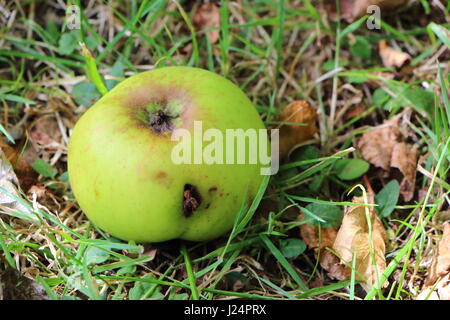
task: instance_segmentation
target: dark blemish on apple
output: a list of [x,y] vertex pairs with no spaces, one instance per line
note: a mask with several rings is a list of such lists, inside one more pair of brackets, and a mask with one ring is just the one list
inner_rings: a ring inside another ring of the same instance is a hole
[[161,185],[166,188],[170,188],[171,184],[172,186],[173,179],[167,172],[163,171],[159,171],[155,173],[153,177],[155,181]]
[[184,185],[183,194],[183,215],[188,218],[192,215],[195,210],[200,206],[201,202],[201,197],[196,187],[190,184],[186,184]]
[[163,171],[159,171],[156,176],[156,179],[163,179],[167,178],[167,173]]
[[219,189],[215,186],[211,187],[208,191],[210,192],[214,192],[218,190]]
[[205,208],[206,209],[208,209],[210,207],[211,203],[208,203]]

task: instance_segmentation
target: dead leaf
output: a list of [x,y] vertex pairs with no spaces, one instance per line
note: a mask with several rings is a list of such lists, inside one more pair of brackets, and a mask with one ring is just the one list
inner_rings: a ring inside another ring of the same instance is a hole
[[33,142],[37,143],[41,146],[48,149],[55,150],[59,148],[59,142],[61,138],[61,133],[59,128],[57,122],[56,118],[52,115],[45,115],[38,118],[32,125],[30,129],[30,138]]
[[416,300],[450,300],[450,274],[447,274],[446,276],[442,278],[437,282],[435,286],[425,287],[422,290],[416,298]]
[[[193,23],[197,30],[202,30],[221,26],[220,25],[220,14],[219,9],[215,3],[211,2],[212,3],[207,3],[203,4],[196,10],[194,14]],[[208,37],[211,43],[216,43],[219,38],[220,30],[219,29],[215,30],[211,30],[207,32]]]
[[332,279],[340,280],[344,280],[349,278],[351,274],[348,268],[344,265],[340,263],[340,259],[333,253],[327,250],[323,250],[325,251],[321,252],[320,263],[321,267],[327,271],[327,275]]
[[437,287],[437,292],[440,300],[450,300],[450,274],[448,274],[438,282]]
[[389,170],[391,162],[392,153],[394,145],[400,136],[400,132],[398,128],[400,119],[400,117],[396,116],[389,120],[385,121],[383,127],[365,132],[358,141],[358,146],[364,159],[372,163],[372,164],[385,170]]
[[29,209],[22,204],[13,197],[11,196],[15,196],[19,198],[22,198],[18,188],[19,184],[17,177],[14,172],[13,168],[11,164],[2,150],[0,148],[0,187],[7,191],[0,190],[0,206],[1,212],[14,215],[14,212],[18,211],[23,213],[28,216],[31,220],[35,220]]
[[390,47],[387,44],[385,40],[381,40],[379,43],[379,53],[381,58],[384,65],[384,66],[389,68],[391,67],[400,68],[404,65],[411,60],[411,56],[408,54]]
[[404,177],[400,185],[400,191],[405,201],[409,201],[413,199],[414,194],[416,175],[417,162],[418,158],[418,150],[403,142],[395,143],[392,151],[391,162],[391,166],[399,169],[402,173]]
[[30,163],[31,163],[38,158],[38,155],[29,144],[22,153],[22,147],[19,145],[16,149],[1,141],[0,142],[0,148],[2,149],[8,160],[13,166],[13,170],[17,176],[20,185],[24,191],[27,191],[30,187],[36,183],[38,176],[37,172],[33,168]]
[[382,10],[387,10],[383,12],[386,12],[397,9],[409,3],[409,0],[340,0],[341,8],[341,17],[350,23],[366,14],[371,14],[366,11],[370,5],[374,5],[378,6]]
[[320,228],[320,238],[319,235],[319,227],[305,224],[300,226],[300,235],[309,248],[314,250],[316,257],[320,254],[319,262],[322,268],[327,271],[328,276],[333,279],[342,280],[348,278],[349,274],[345,267],[340,262],[339,258],[326,249],[331,248],[337,235],[337,228]]
[[[383,225],[372,207],[368,208],[372,229],[371,235],[369,235],[369,226],[366,214],[366,207],[361,204],[356,206],[350,206],[346,207],[345,214],[340,228],[333,246],[333,249],[341,259],[341,264],[346,264],[349,271],[353,261],[354,254],[356,258],[356,272],[355,276],[357,280],[364,281],[363,288],[368,290],[378,283],[379,277],[386,268],[386,263],[385,256],[387,236]],[[352,202],[361,203],[365,202],[363,197],[354,197]],[[371,253],[371,252],[373,252],[373,259]]]
[[320,228],[320,238],[319,235],[319,229],[317,226],[313,226],[306,224],[300,226],[300,233],[301,237],[310,249],[318,249],[318,248],[322,249],[327,247],[331,248],[333,244],[337,234],[337,228]]
[[432,263],[428,275],[421,292],[416,299],[421,300],[427,299],[434,300],[450,300],[450,222],[445,224],[442,238],[439,242],[436,252],[433,258]]
[[434,282],[435,282],[437,278],[445,275],[450,273],[450,223],[446,223],[444,226],[443,236],[442,237],[437,248],[436,255],[434,256],[429,275],[426,281],[426,284],[429,285]]
[[156,255],[157,251],[157,249],[152,249],[152,250],[144,252],[140,255],[141,257],[148,256],[149,258],[148,262],[149,261],[150,261],[154,259]]
[[385,121],[382,127],[364,133],[358,141],[357,146],[360,150],[363,158],[376,166],[388,171],[393,167],[399,169],[403,176],[403,179],[400,186],[402,196],[405,201],[409,201],[413,198],[415,186],[416,171],[419,152],[411,145],[401,141],[403,137],[399,128],[401,116],[400,114],[390,119]]
[[279,140],[279,149],[280,157],[282,158],[288,155],[291,150],[298,144],[311,138],[316,134],[317,130],[316,121],[318,117],[316,110],[311,107],[306,101],[294,101],[286,106],[281,110],[277,121],[289,123],[287,124],[279,124],[280,133]]

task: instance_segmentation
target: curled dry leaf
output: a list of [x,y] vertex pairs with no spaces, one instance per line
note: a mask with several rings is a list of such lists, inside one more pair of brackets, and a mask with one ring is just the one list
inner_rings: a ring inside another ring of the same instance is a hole
[[450,273],[443,277],[438,279],[434,286],[426,287],[425,286],[416,298],[416,300],[450,300]]
[[411,0],[341,0],[341,17],[350,23],[366,14],[370,14],[374,12],[372,11],[368,12],[368,8],[373,5],[375,5],[386,12],[400,8],[408,4]]
[[[207,3],[203,4],[195,11],[193,19],[193,23],[197,30],[202,30],[221,26],[220,25],[220,14],[219,9],[216,4],[211,2],[212,3]],[[211,43],[216,43],[219,38],[220,30],[211,30],[207,32],[208,37]]]
[[381,58],[384,65],[384,66],[389,68],[391,67],[400,68],[404,65],[411,60],[411,56],[408,54],[390,47],[387,44],[385,40],[381,40],[379,43],[379,53]]
[[19,184],[17,177],[14,172],[13,167],[2,150],[0,148],[0,187],[5,190],[0,190],[0,212],[8,214],[12,214],[17,211],[30,214],[30,210],[11,196],[12,195],[21,198],[21,196],[18,188]]
[[349,272],[340,262],[339,258],[326,249],[332,247],[337,235],[337,228],[321,228],[319,233],[319,227],[306,224],[300,227],[300,234],[302,239],[307,244],[309,248],[314,250],[316,257],[320,254],[319,262],[322,268],[327,271],[328,276],[333,279],[342,280],[349,278]]
[[421,292],[417,298],[419,300],[429,299],[434,300],[450,300],[450,222],[444,225],[444,230],[442,238],[439,243],[428,274]]
[[430,281],[433,281],[433,277],[437,276],[441,276],[447,273],[450,273],[450,222],[448,222],[444,225],[444,229],[442,238],[440,241],[436,255],[435,264],[434,262],[433,271],[430,278]]
[[37,172],[32,168],[31,164],[34,160],[38,158],[38,155],[29,144],[22,153],[22,147],[18,146],[16,149],[1,141],[0,142],[0,147],[3,151],[6,157],[12,166],[15,173],[17,175],[18,181],[23,190],[27,191],[30,187],[36,183],[38,176]]
[[[379,277],[386,268],[386,263],[385,256],[387,236],[383,225],[375,212],[373,207],[367,208],[363,205],[347,206],[342,223],[332,247],[341,259],[341,263],[346,265],[350,274],[354,254],[356,258],[356,268],[355,275],[356,279],[364,282],[363,287],[368,290],[378,283]],[[363,197],[354,197],[352,202],[359,203],[364,203]],[[370,221],[367,220],[367,209],[369,212]],[[371,234],[369,234],[369,221],[371,225]]]
[[277,121],[287,123],[279,125],[280,132],[279,143],[280,158],[285,158],[295,146],[313,137],[317,130],[316,122],[318,117],[316,110],[311,107],[306,101],[294,101],[282,109],[278,118]]
[[405,201],[410,201],[413,197],[415,184],[418,155],[418,151],[411,145],[401,141],[402,137],[399,127],[401,115],[398,115],[393,118],[384,122],[382,127],[364,133],[359,140],[357,145],[361,152],[363,158],[376,166],[388,171],[393,167],[399,169],[403,175],[403,179],[400,186],[401,193]]

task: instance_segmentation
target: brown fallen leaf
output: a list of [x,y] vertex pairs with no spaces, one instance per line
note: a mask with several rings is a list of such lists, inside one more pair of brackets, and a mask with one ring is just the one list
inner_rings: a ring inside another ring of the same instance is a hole
[[[346,208],[343,220],[335,241],[333,245],[333,249],[341,259],[341,263],[345,265],[350,273],[354,254],[356,258],[356,268],[355,275],[356,279],[365,282],[362,285],[366,291],[378,283],[379,277],[386,268],[386,263],[385,256],[387,236],[383,225],[375,212],[373,207],[367,208],[363,205],[347,206]],[[352,202],[359,203],[364,203],[363,197],[354,197]],[[371,234],[369,234],[369,222],[367,219],[367,209],[369,213],[371,228]]]
[[414,194],[416,175],[417,162],[418,158],[418,150],[403,142],[395,143],[392,151],[391,162],[391,166],[399,169],[402,173],[404,177],[400,185],[400,191],[405,201],[409,201],[413,199]]
[[429,299],[434,300],[450,300],[450,222],[448,222],[444,225],[444,229],[442,238],[439,242],[435,255],[434,255],[430,269],[421,292],[417,298],[419,300]]
[[318,248],[322,249],[327,247],[331,248],[333,244],[337,234],[337,228],[321,228],[319,237],[319,229],[317,226],[313,226],[306,224],[300,226],[300,233],[301,237],[310,249],[318,249]]
[[52,114],[42,116],[32,123],[30,130],[30,138],[33,142],[37,143],[41,146],[48,149],[55,150],[59,148],[59,142],[61,138],[61,132],[58,126],[57,120]]
[[[212,3],[205,3],[198,7],[194,14],[193,23],[197,30],[202,30],[221,26],[220,25],[220,14],[219,9],[215,3],[211,2]],[[211,30],[207,32],[208,37],[211,43],[216,43],[219,38],[220,30],[219,29],[215,30]]]
[[404,65],[411,60],[411,56],[408,54],[388,46],[385,40],[381,40],[379,43],[379,53],[381,58],[384,65],[384,66],[389,68],[391,67],[400,68]]
[[348,22],[352,22],[366,14],[370,14],[367,11],[368,7],[374,5],[378,6],[382,10],[387,10],[383,12],[388,12],[399,8],[409,3],[411,0],[340,0],[341,8],[341,14],[342,18]]
[[378,167],[380,167],[387,171],[389,170],[391,162],[392,153],[394,146],[401,134],[398,128],[400,119],[398,115],[389,120],[385,121],[383,127],[368,131],[363,134],[359,140],[357,145],[361,152],[363,158]]
[[450,274],[447,274],[446,276],[441,279],[438,283],[436,287],[438,296],[440,300],[450,300]]
[[321,267],[325,269],[328,275],[331,279],[342,280],[349,279],[351,275],[350,270],[340,263],[340,259],[333,253],[327,250],[321,251],[320,263]]
[[399,169],[403,176],[400,189],[404,200],[409,201],[413,198],[415,185],[417,163],[419,152],[411,145],[401,141],[403,138],[399,128],[401,116],[400,114],[390,119],[385,121],[382,127],[364,133],[358,141],[357,146],[360,150],[363,158],[376,166],[388,171],[393,167]]
[[337,228],[320,228],[320,238],[319,235],[319,227],[306,224],[300,226],[300,235],[309,248],[314,250],[316,257],[320,255],[319,262],[322,268],[327,271],[328,276],[333,279],[343,280],[349,277],[349,272],[340,262],[339,258],[331,252],[326,249],[331,248],[337,235]]
[[450,221],[444,225],[444,230],[441,241],[439,241],[439,245],[434,258],[430,269],[430,273],[427,279],[426,284],[430,284],[436,280],[437,278],[442,276],[450,272]]
[[416,300],[450,300],[450,274],[448,274],[439,280],[438,280],[435,286],[425,287],[422,290],[416,298]]
[[317,130],[316,122],[318,118],[316,110],[309,105],[306,101],[294,101],[283,108],[280,112],[279,116],[276,120],[280,122],[286,122],[286,124],[281,124],[278,126],[280,130],[279,134],[279,148],[280,158],[286,157],[293,148],[300,143],[313,137]]
[[0,186],[3,190],[0,190],[0,213],[10,214],[11,215],[16,216],[19,211],[25,219],[25,215],[28,219],[36,221],[36,217],[32,215],[29,209],[20,202],[16,200],[17,198],[21,199],[22,198],[21,194],[19,190],[19,182],[11,164],[4,153],[0,147]]
[[20,145],[16,148],[14,148],[5,143],[0,140],[0,147],[3,151],[6,157],[11,164],[16,175],[17,175],[18,181],[23,190],[26,191],[32,186],[36,183],[38,176],[37,172],[33,168],[30,163],[32,163],[38,157],[37,154],[29,144],[22,153],[22,148]]

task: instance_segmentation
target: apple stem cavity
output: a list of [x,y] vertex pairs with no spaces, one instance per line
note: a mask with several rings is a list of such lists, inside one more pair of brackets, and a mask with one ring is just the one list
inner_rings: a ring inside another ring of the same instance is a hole
[[172,132],[175,128],[180,126],[181,122],[180,116],[183,111],[183,104],[176,100],[173,100],[165,104],[159,103],[152,103],[147,106],[148,119],[148,123],[151,129],[155,132],[159,134],[163,134],[167,132]]
[[154,113],[149,115],[149,124],[152,129],[157,133],[161,134],[166,132],[169,131],[173,131],[174,127],[174,125],[172,121],[172,117],[168,115],[162,110],[158,110]]
[[198,207],[200,206],[201,202],[201,197],[196,187],[190,184],[186,184],[184,185],[183,196],[183,213],[185,217],[189,218]]

